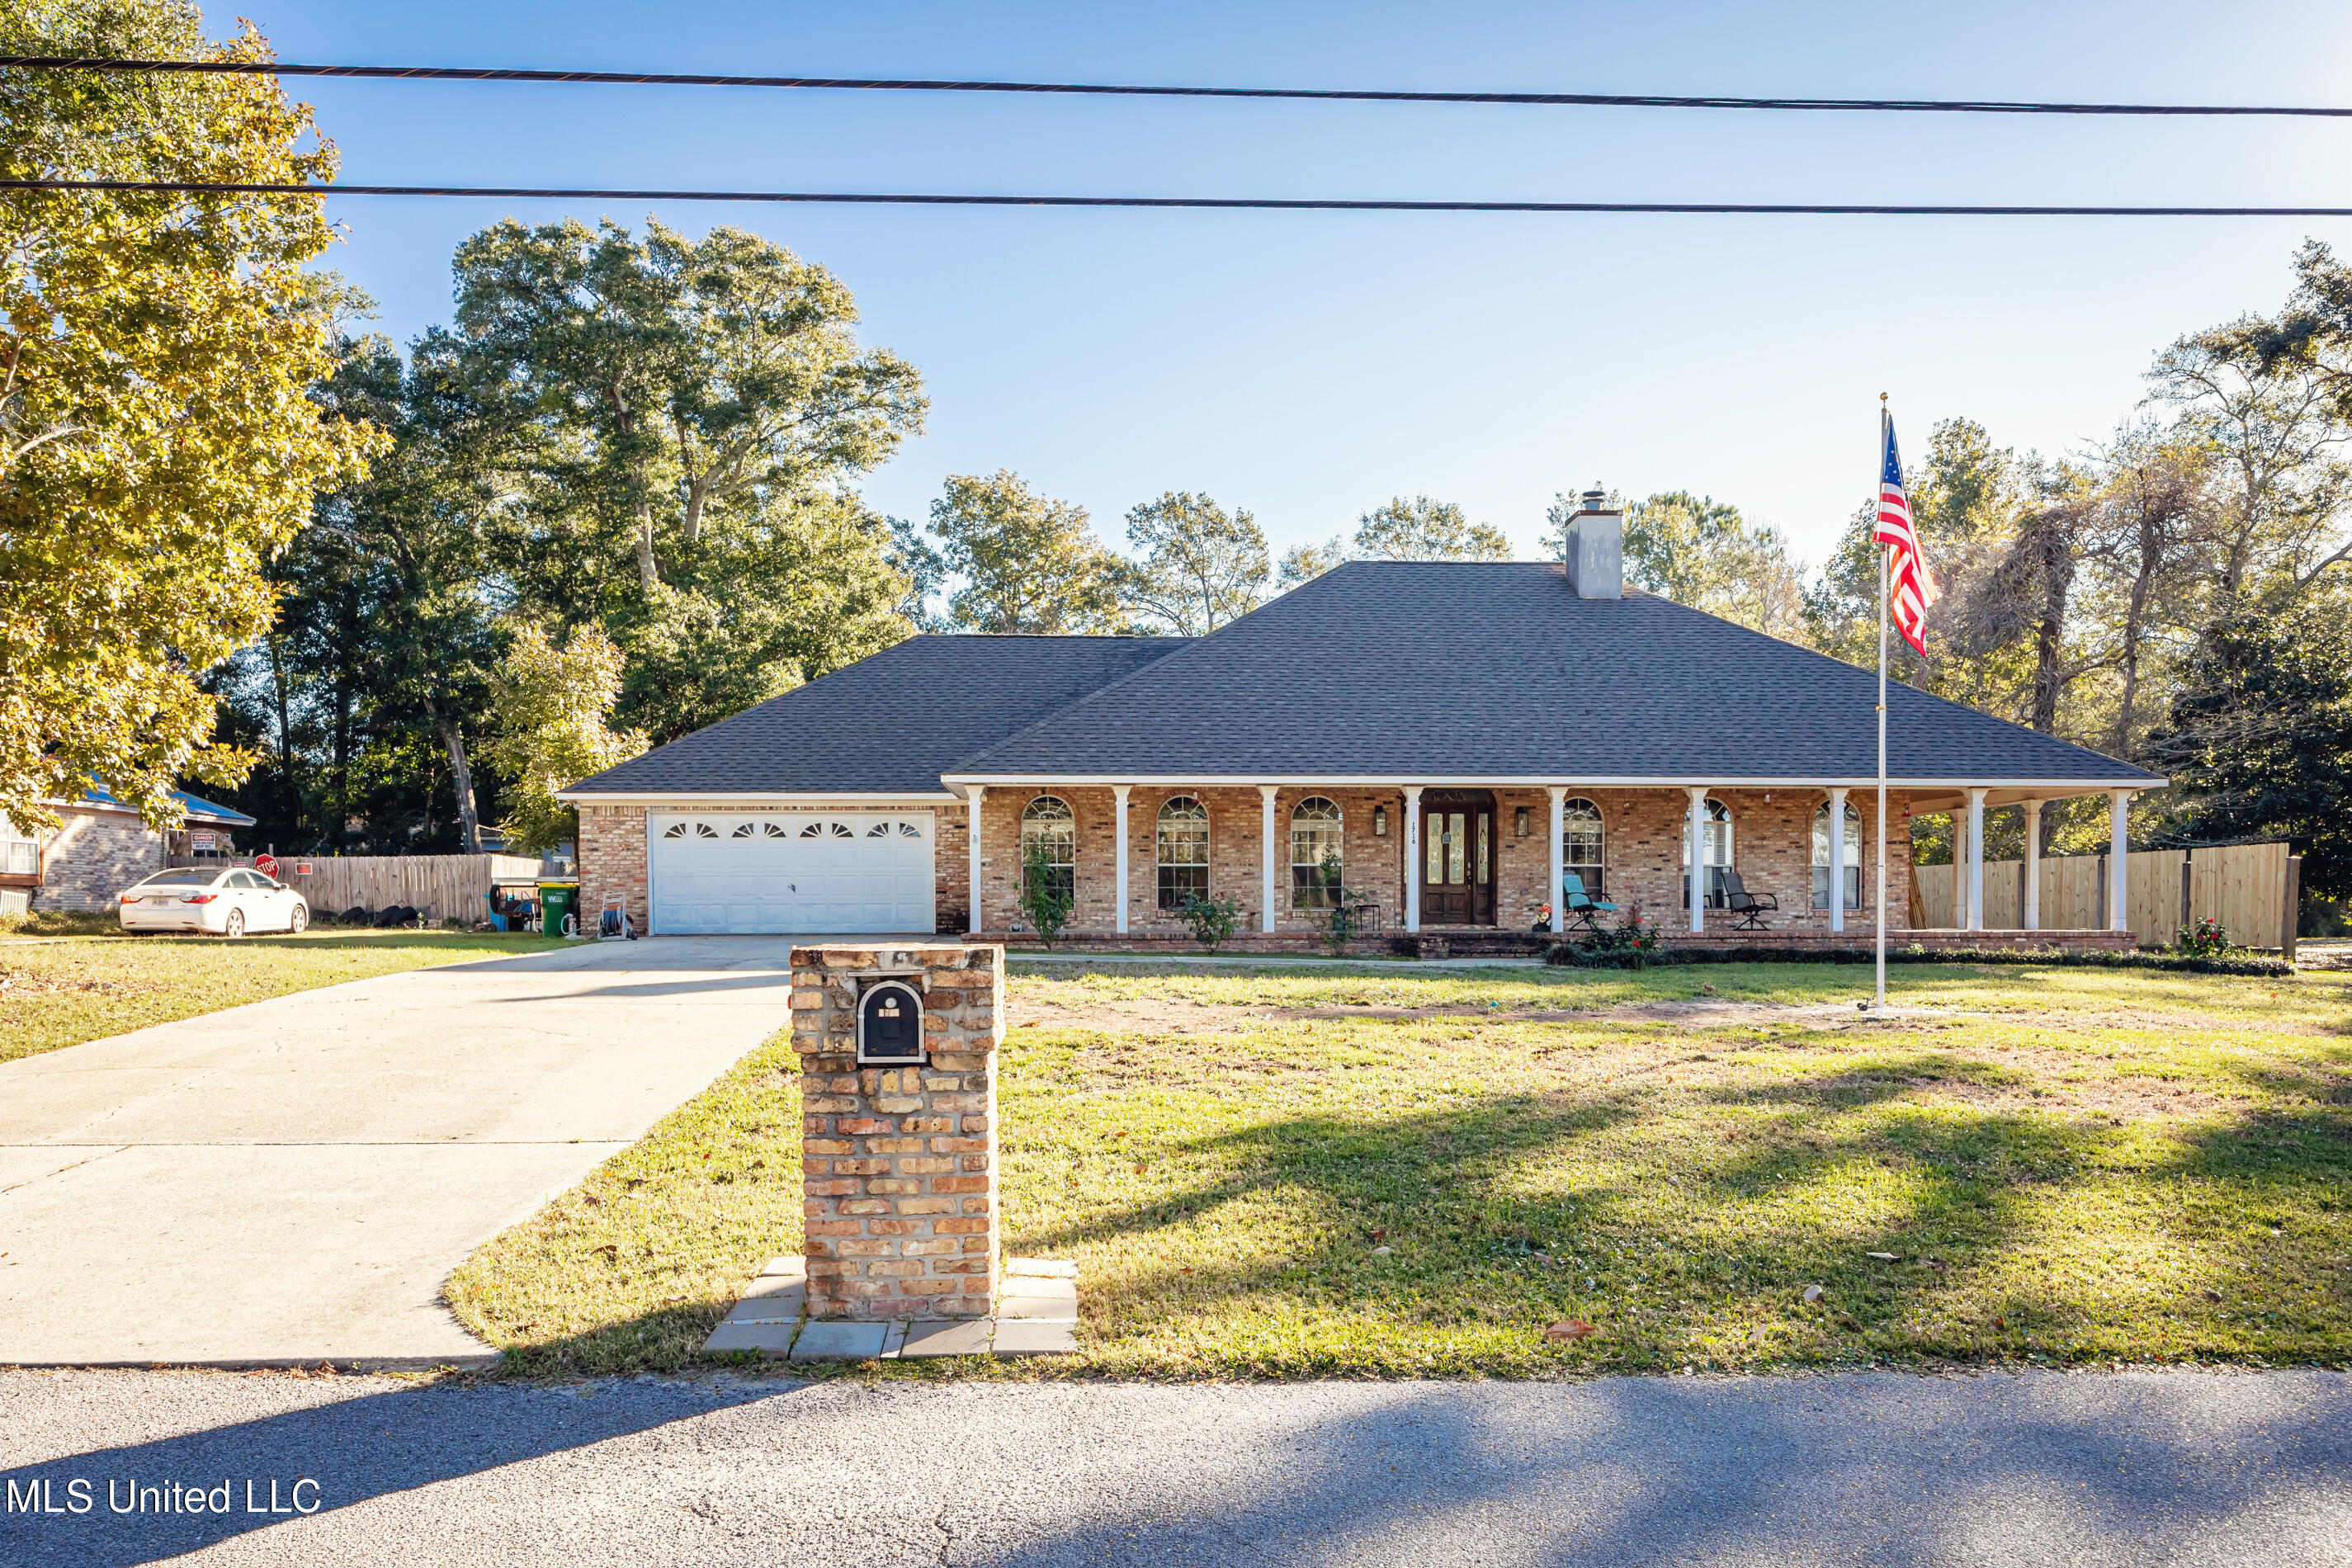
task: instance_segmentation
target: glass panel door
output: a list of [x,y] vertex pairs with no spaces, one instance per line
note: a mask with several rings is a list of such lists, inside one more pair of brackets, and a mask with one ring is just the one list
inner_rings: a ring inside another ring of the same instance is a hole
[[1492,807],[1456,807],[1450,804],[1424,808],[1423,824],[1424,841],[1421,904],[1423,923],[1433,925],[1486,924],[1494,921],[1494,856]]

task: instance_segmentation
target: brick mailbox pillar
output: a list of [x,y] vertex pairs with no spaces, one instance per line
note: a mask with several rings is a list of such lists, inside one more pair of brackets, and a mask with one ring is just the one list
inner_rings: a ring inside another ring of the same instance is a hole
[[[880,943],[797,948],[792,952],[793,1043],[802,1068],[808,1312],[816,1319],[977,1317],[990,1312],[1000,1270],[994,1058],[1003,1038],[1003,948],[994,945]],[[860,1009],[866,1006],[869,1037],[882,1048],[904,1051],[901,1020],[919,1000],[920,1061],[860,1064]]]

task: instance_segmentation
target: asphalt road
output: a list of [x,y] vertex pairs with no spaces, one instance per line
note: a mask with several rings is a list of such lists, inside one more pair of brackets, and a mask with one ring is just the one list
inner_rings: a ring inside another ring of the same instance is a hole
[[582,944],[555,952],[394,974],[306,991],[0,1065],[0,1364],[312,1363],[324,1357],[393,1367],[492,1358],[439,1300],[445,1277],[478,1246],[579,1179],[782,1026],[789,1016],[789,942],[715,936]]
[[[2322,1373],[1624,1379],[1575,1384],[1402,1384],[1202,1385],[639,1382],[551,1389],[195,1373],[0,1372],[0,1484],[69,1510],[88,1481],[88,1513],[0,1512],[0,1563],[133,1564],[188,1552],[198,1563],[936,1564],[2340,1564],[2352,1562],[2352,1375]],[[110,1513],[109,1503],[173,1480],[216,1489],[227,1514]]]

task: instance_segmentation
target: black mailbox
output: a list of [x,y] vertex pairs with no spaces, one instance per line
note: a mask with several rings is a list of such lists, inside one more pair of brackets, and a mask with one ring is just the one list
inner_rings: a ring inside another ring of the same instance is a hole
[[860,999],[857,1021],[857,1059],[861,1065],[899,1065],[924,1061],[922,1000],[914,987],[898,980],[884,980],[874,983]]

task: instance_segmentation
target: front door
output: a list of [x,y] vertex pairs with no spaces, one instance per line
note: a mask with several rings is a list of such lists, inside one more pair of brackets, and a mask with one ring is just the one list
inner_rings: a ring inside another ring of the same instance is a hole
[[1493,925],[1496,921],[1494,803],[1487,792],[1430,790],[1423,796],[1421,919],[1423,925]]

